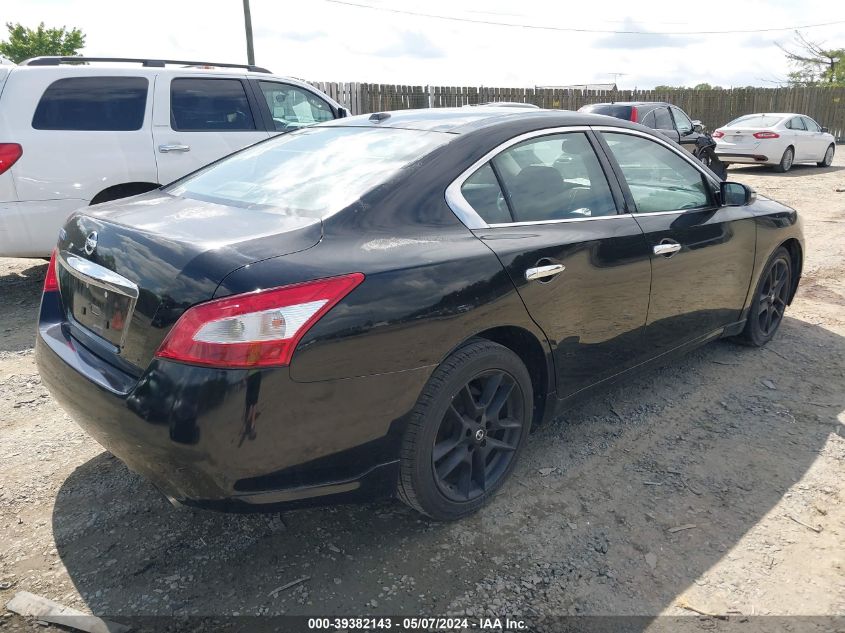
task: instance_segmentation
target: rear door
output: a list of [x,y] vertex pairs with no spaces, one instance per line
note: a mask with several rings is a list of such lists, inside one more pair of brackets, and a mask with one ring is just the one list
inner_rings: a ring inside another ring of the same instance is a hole
[[477,213],[485,226],[473,231],[498,256],[536,323],[542,328],[552,346],[559,396],[564,397],[637,363],[644,355],[642,331],[646,320],[650,279],[649,250],[641,230],[631,215],[620,212],[624,200],[614,179],[606,178],[607,160],[595,151],[597,141],[589,130],[565,128],[518,136],[482,161],[449,188],[448,197],[457,196]]
[[789,134],[792,138],[791,142],[795,151],[795,161],[803,161],[811,159],[814,155],[813,140],[811,135],[807,130],[803,118],[799,116],[794,116],[786,122],[785,127],[790,130]]
[[244,78],[236,76],[229,77],[188,75],[184,76],[163,74],[157,78],[153,120],[153,139],[160,183],[167,184],[224,156],[269,137],[260,115],[258,103]]
[[652,262],[652,284],[645,339],[656,354],[711,334],[728,324],[738,321],[749,287],[756,245],[756,226],[746,207],[721,207],[717,204],[714,184],[695,160],[667,144],[634,130],[604,129],[599,134],[620,177],[629,205],[649,244]]
[[811,144],[811,160],[819,161],[823,160],[830,142],[828,137],[821,131],[821,127],[812,119],[805,116],[801,116],[807,130],[807,135],[808,139]]

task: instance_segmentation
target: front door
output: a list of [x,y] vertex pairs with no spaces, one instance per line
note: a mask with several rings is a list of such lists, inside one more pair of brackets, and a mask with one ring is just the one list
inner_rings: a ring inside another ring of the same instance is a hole
[[153,116],[153,139],[160,183],[167,184],[220,158],[269,137],[258,110],[258,102],[252,97],[245,80],[240,78],[197,76],[180,77],[158,76],[156,83],[156,94]]
[[597,142],[589,131],[577,131],[536,136],[513,144],[476,170],[460,187],[463,197],[490,227],[473,231],[501,260],[535,322],[542,328],[552,346],[559,397],[569,395],[641,361],[644,353],[642,333],[647,314],[650,274],[649,250],[639,226],[631,215],[619,212],[624,202],[617,184],[610,185],[604,170],[610,166],[595,150]]
[[652,286],[646,333],[646,339],[656,354],[712,334],[724,326],[738,321],[750,284],[756,244],[756,224],[745,207],[719,207],[716,200],[715,185],[691,160],[668,145],[633,131],[601,131],[609,156],[616,162],[631,208],[648,241],[652,254]]

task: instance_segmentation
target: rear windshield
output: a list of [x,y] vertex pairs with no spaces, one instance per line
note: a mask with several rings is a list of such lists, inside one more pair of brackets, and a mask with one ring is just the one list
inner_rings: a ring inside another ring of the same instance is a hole
[[298,130],[252,147],[212,165],[165,188],[170,194],[233,206],[252,208],[283,214],[323,218],[346,207],[367,192],[395,175],[403,168],[454,137],[449,133],[399,129],[326,126]]
[[750,127],[770,127],[778,123],[783,117],[761,114],[754,114],[740,117],[730,122],[726,127],[735,127],[739,126]]
[[585,112],[616,117],[625,120],[630,120],[631,114],[631,106],[618,105],[614,104],[598,104],[581,107],[580,111]]

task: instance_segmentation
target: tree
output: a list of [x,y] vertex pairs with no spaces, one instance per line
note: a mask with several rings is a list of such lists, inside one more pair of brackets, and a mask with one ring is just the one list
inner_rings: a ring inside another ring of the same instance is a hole
[[45,28],[43,21],[35,30],[10,22],[6,24],[9,34],[8,41],[0,41],[0,54],[17,63],[29,58],[44,55],[75,56],[85,43],[85,36],[82,31],[75,27],[68,31],[64,26],[60,28]]
[[711,84],[704,82],[706,83],[700,83],[694,86],[694,90],[710,90],[714,88],[710,85]]
[[796,51],[778,44],[795,70],[788,74],[788,82],[793,85],[815,85],[819,84],[836,85],[845,85],[845,48],[826,48],[821,44],[809,40],[800,32],[796,31],[792,46]]

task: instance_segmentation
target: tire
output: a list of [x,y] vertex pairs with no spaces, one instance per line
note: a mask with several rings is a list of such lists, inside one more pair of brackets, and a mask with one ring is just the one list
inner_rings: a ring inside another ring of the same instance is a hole
[[[454,352],[436,369],[424,388],[413,410],[403,437],[400,458],[400,474],[397,490],[398,497],[409,506],[434,520],[447,521],[460,519],[476,511],[488,501],[509,477],[523,449],[530,429],[533,406],[533,389],[528,371],[518,356],[506,347],[484,339],[475,339]],[[486,409],[478,405],[488,403]]]
[[781,173],[784,173],[788,171],[792,168],[794,161],[794,150],[792,146],[789,146],[784,152],[783,156],[778,164],[774,166],[774,171]]
[[782,321],[792,286],[792,262],[788,251],[780,246],[770,258],[757,285],[744,330],[737,338],[741,342],[756,347],[761,347],[771,340],[779,328]]
[[835,144],[830,144],[827,149],[823,160],[816,164],[820,167],[827,167],[831,166],[833,159],[835,151]]

